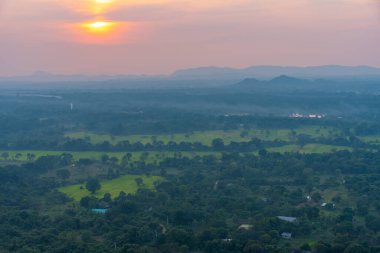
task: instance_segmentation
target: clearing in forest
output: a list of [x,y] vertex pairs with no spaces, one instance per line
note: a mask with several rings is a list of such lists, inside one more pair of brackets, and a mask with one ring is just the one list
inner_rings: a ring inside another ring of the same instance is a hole
[[[132,175],[127,175],[111,180],[101,181],[101,189],[94,194],[94,197],[101,198],[107,193],[111,194],[112,198],[117,197],[121,192],[125,192],[127,194],[132,194],[136,193],[138,189],[149,189],[153,190],[155,182],[163,181],[163,178],[158,176]],[[85,184],[77,184],[60,188],[57,190],[67,195],[77,201],[79,201],[84,197],[93,195],[86,189]],[[142,184],[139,186],[135,180],[139,178],[142,179]]]

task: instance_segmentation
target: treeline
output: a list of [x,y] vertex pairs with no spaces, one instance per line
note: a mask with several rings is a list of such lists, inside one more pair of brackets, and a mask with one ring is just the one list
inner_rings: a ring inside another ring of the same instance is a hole
[[291,137],[289,141],[279,140],[268,141],[257,138],[253,138],[249,141],[234,142],[226,143],[221,138],[217,138],[212,141],[211,145],[207,145],[199,142],[188,142],[184,141],[178,142],[171,141],[165,142],[152,139],[149,143],[121,141],[114,145],[107,141],[95,144],[87,139],[72,139],[66,138],[62,141],[51,139],[30,140],[26,139],[22,140],[16,140],[10,144],[7,140],[0,140],[0,150],[6,151],[7,150],[15,151],[20,150],[37,150],[68,151],[88,151],[111,152],[164,151],[196,151],[203,152],[212,151],[235,152],[252,152],[268,148],[279,147],[290,144],[296,144],[302,147],[307,144],[321,144],[359,148],[366,148],[378,150],[378,146],[367,143],[361,140],[357,137],[351,134],[347,136],[342,135],[338,137],[314,137],[304,134],[296,134]]
[[[42,157],[34,162],[19,167],[13,166],[0,169],[0,237],[0,250],[4,252],[118,252],[154,253],[179,252],[231,253],[246,252],[277,253],[281,252],[350,253],[362,253],[379,252],[380,201],[380,153],[359,151],[334,153],[321,155],[281,154],[271,154],[262,150],[259,155],[223,154],[221,158],[212,156],[189,158],[169,158],[156,165],[127,167],[127,171],[150,174],[160,173],[166,180],[155,187],[155,191],[141,189],[134,195],[121,194],[112,200],[109,195],[99,198],[90,195],[78,203],[70,203],[67,197],[54,190],[59,186],[58,178],[41,176],[48,172],[69,165],[71,156]],[[323,191],[330,188],[335,194],[331,200],[324,199]],[[108,209],[105,215],[91,213],[92,208]],[[277,216],[296,217],[296,222],[282,221]],[[292,239],[282,239],[283,233],[291,234]],[[58,213],[47,215],[51,209],[61,209]],[[345,194],[342,189],[348,193],[349,200]],[[328,205],[321,205],[329,200]],[[316,241],[310,244],[306,241]]]

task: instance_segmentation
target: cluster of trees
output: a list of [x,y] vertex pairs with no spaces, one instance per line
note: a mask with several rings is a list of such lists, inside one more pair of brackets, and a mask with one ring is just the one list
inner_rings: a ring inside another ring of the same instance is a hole
[[[357,136],[379,134],[379,101],[377,96],[364,94],[326,92],[287,91],[285,87],[278,87],[283,92],[267,90],[258,94],[234,89],[165,90],[95,91],[56,91],[63,99],[27,96],[3,95],[0,101],[0,150],[57,150],[82,151],[87,150],[114,151],[221,151],[222,157],[210,156],[189,158],[178,155],[155,164],[140,162],[130,163],[131,157],[127,153],[119,165],[115,158],[104,156],[100,165],[88,159],[80,159],[75,173],[79,173],[85,167],[99,166],[112,168],[106,176],[112,178],[128,173],[164,176],[165,180],[153,191],[142,189],[132,196],[121,192],[115,199],[108,193],[98,200],[93,193],[78,203],[56,190],[72,177],[73,157],[69,154],[36,158],[29,155],[26,164],[6,165],[0,168],[0,252],[71,252],[186,253],[190,252],[221,253],[272,253],[299,252],[330,253],[380,253],[380,152],[369,152],[378,148],[362,142]],[[168,134],[208,130],[255,128],[291,129],[315,124],[335,127],[341,130],[342,136],[335,138],[315,138],[305,135],[293,135],[295,144],[320,143],[355,147],[354,152],[337,152],[329,154],[290,154],[268,153],[265,148],[288,144],[280,141],[271,142],[255,139],[245,142],[227,144],[216,138],[211,147],[196,143],[159,143],[146,144],[122,142],[114,146],[109,143],[94,145],[85,140],[68,140],[64,138],[64,132],[80,130],[110,133],[115,135],[136,134]],[[95,194],[101,187],[100,181],[105,179],[104,175],[88,173],[83,170],[80,180],[86,177],[86,189]],[[305,112],[324,113],[328,115],[325,119],[292,119],[287,116],[300,108],[305,108]],[[277,216],[296,217],[296,222],[281,221]],[[108,209],[105,215],[92,213],[93,208]],[[291,240],[282,238],[283,233],[292,234]],[[2,151],[2,159],[10,158],[6,151]],[[75,110],[70,110],[69,103],[75,103]],[[260,151],[255,155],[243,152]],[[43,94],[48,91],[37,91]],[[2,164],[13,164],[7,161]]]
[[[291,141],[276,140],[272,141],[263,140],[256,138],[246,141],[226,143],[220,138],[213,139],[211,146],[206,145],[199,142],[187,142],[183,141],[178,143],[173,141],[166,143],[159,141],[154,141],[144,144],[140,142],[132,143],[128,141],[122,141],[113,146],[108,140],[100,144],[94,144],[85,139],[66,139],[63,143],[55,142],[51,142],[47,145],[32,147],[33,148],[40,148],[46,150],[60,150],[64,151],[68,150],[75,151],[91,151],[114,152],[119,152],[124,151],[128,152],[145,151],[214,151],[237,152],[248,152],[255,151],[266,148],[278,147],[290,144],[296,144],[302,146],[312,143],[317,144],[324,144],[341,146],[345,146],[364,149],[365,148],[377,149],[379,146],[368,143],[361,140],[357,137],[351,134],[347,136],[342,135],[342,136],[332,138],[328,137],[314,137],[304,134],[296,134]],[[23,143],[18,146],[15,144],[11,145],[13,150],[18,149],[22,150],[30,147],[30,143]],[[9,154],[5,151],[1,153],[1,157],[5,159],[9,158]],[[32,160],[34,157],[28,157],[28,160]],[[7,147],[9,145],[4,143]]]
[[[380,198],[380,153],[360,151],[331,153],[322,155],[274,154],[262,150],[258,156],[238,153],[224,153],[220,159],[213,156],[189,158],[181,157],[167,159],[159,164],[136,168],[142,173],[165,175],[165,181],[156,186],[156,191],[141,189],[134,195],[121,194],[113,200],[109,193],[98,199],[93,195],[84,198],[78,203],[73,202],[55,190],[60,184],[60,178],[67,176],[64,169],[70,161],[70,157],[43,157],[29,164],[0,168],[0,237],[0,250],[6,252],[175,252],[235,253],[240,252],[302,252],[311,250],[317,253],[350,252],[379,252]],[[87,181],[86,188],[95,193],[101,186],[97,177]],[[104,208],[108,210],[105,215],[91,213],[92,208]],[[286,216],[298,218],[295,222],[279,220],[276,216]],[[290,233],[297,240],[281,238],[283,232]],[[51,170],[56,170],[57,177],[45,177]],[[337,194],[328,200],[325,191]],[[310,245],[302,241],[316,241]],[[50,210],[62,209],[57,213]]]

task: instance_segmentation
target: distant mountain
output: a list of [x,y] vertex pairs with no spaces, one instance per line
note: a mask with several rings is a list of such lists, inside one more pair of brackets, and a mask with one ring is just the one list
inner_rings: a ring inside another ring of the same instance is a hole
[[209,67],[179,70],[172,74],[171,78],[182,79],[231,79],[229,80],[243,79],[253,77],[263,79],[271,79],[280,76],[292,76],[298,78],[310,78],[314,79],[319,78],[348,78],[361,77],[380,78],[380,68],[365,66],[358,66],[354,67],[333,65],[327,65],[325,66],[301,67],[262,66],[254,66],[242,69],[226,68]]
[[41,84],[75,82],[87,83],[100,82],[105,82],[121,86],[125,85],[148,86],[160,87],[161,86],[179,86],[184,87],[221,86],[236,83],[242,80],[246,83],[254,83],[258,84],[261,80],[270,80],[271,84],[278,83],[304,83],[308,80],[314,80],[323,79],[331,81],[335,79],[364,80],[380,80],[380,68],[364,66],[351,67],[345,66],[329,65],[327,66],[303,67],[260,66],[255,66],[241,69],[229,68],[207,67],[179,70],[168,76],[160,75],[103,75],[65,75],[53,74],[43,71],[38,71],[31,75],[21,76],[0,77],[0,84],[21,83],[37,83]]
[[282,75],[270,80],[270,82],[268,83],[273,84],[304,84],[309,82],[308,80],[300,79],[284,75]]
[[268,81],[255,79],[256,78],[247,78],[240,82],[239,82],[233,86],[235,87],[242,88],[276,88],[274,87],[282,88],[289,87],[287,88],[294,87],[299,87],[304,88],[310,85],[307,84],[312,84],[316,81],[311,81],[303,79],[300,79],[284,75],[280,76],[276,77]]
[[258,80],[259,79],[251,78],[245,78],[244,80],[236,84],[237,86],[242,87],[252,87],[258,85],[262,85],[266,83],[266,82]]

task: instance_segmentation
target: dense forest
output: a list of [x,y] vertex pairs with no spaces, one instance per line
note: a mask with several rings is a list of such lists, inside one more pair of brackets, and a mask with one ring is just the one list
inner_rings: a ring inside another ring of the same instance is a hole
[[369,253],[380,252],[380,125],[378,121],[380,100],[376,93],[363,93],[353,81],[344,87],[344,82],[332,84],[325,80],[301,82],[289,78],[282,77],[266,83],[248,79],[236,84],[214,87],[118,88],[104,89],[83,87],[71,88],[58,87],[51,88],[1,87],[0,100],[0,252],[112,252],[145,253],[153,252],[256,253],[312,252],[319,253]]

